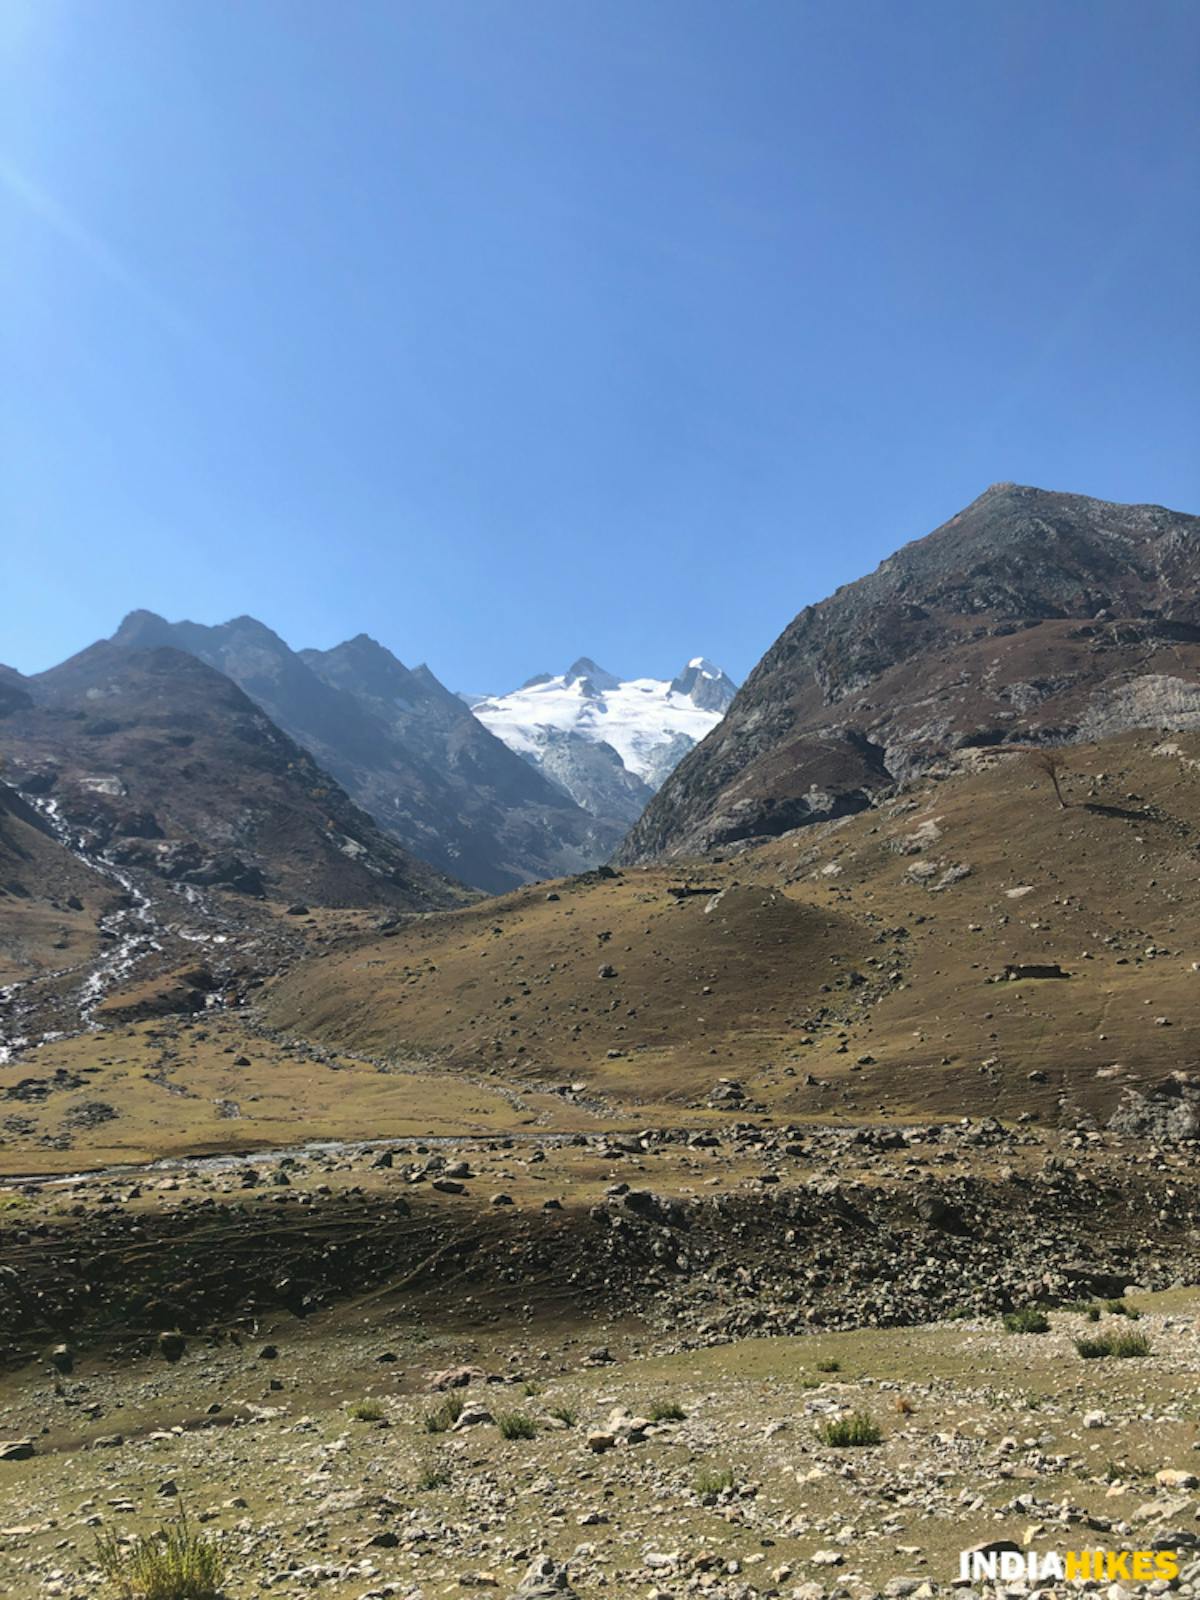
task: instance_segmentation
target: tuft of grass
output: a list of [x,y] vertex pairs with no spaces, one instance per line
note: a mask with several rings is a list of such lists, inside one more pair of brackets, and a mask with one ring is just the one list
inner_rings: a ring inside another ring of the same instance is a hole
[[839,1360],[829,1358],[820,1360],[815,1363],[815,1370],[820,1373],[832,1374],[840,1372],[841,1368]]
[[1141,1333],[1130,1331],[1118,1334],[1106,1333],[1093,1338],[1082,1338],[1075,1341],[1078,1354],[1084,1359],[1123,1358],[1145,1357],[1151,1354],[1150,1341]]
[[818,1436],[825,1445],[836,1448],[876,1446],[882,1442],[882,1431],[870,1415],[864,1412],[856,1412],[846,1416],[831,1420],[818,1427]]
[[105,1578],[122,1600],[218,1600],[225,1575],[224,1556],[207,1536],[193,1530],[182,1507],[178,1517],[153,1533],[125,1541],[113,1531],[102,1532],[97,1538],[96,1560]]
[[507,1440],[527,1440],[535,1438],[538,1430],[535,1421],[525,1413],[514,1411],[497,1413],[496,1420],[502,1437]]
[[457,1422],[463,1411],[464,1403],[458,1394],[450,1394],[439,1406],[424,1415],[424,1428],[427,1433],[435,1434],[448,1431]]
[[548,1416],[561,1422],[568,1428],[574,1427],[577,1420],[577,1413],[574,1408],[566,1404],[558,1404],[547,1407]]
[[1096,1305],[1091,1305],[1086,1308],[1086,1314],[1088,1321],[1095,1323],[1099,1322],[1101,1314],[1100,1307]]
[[1004,1314],[1003,1323],[1007,1332],[1015,1334],[1040,1334],[1050,1331],[1050,1323],[1048,1317],[1040,1309],[1029,1307]]
[[373,1399],[366,1399],[348,1404],[346,1408],[347,1414],[351,1419],[366,1422],[378,1422],[383,1420],[386,1414],[385,1407],[381,1401]]
[[1076,1339],[1075,1344],[1078,1355],[1085,1360],[1098,1359],[1110,1356],[1112,1352],[1111,1337],[1107,1335],[1092,1338],[1087,1337]]
[[1150,1342],[1144,1334],[1130,1331],[1117,1335],[1113,1342],[1113,1355],[1119,1358],[1128,1358],[1149,1356],[1152,1352]]
[[648,1414],[650,1420],[655,1423],[662,1422],[680,1422],[686,1419],[686,1411],[675,1401],[656,1401],[650,1408]]
[[702,1498],[715,1497],[732,1488],[735,1480],[732,1468],[713,1468],[702,1468],[693,1481],[693,1491]]
[[418,1464],[416,1476],[416,1488],[421,1491],[430,1491],[450,1486],[451,1476],[448,1464],[438,1456],[431,1455],[423,1458]]
[[1138,1309],[1122,1299],[1111,1299],[1105,1302],[1105,1308],[1110,1314],[1124,1317],[1133,1320],[1140,1320],[1141,1313]]

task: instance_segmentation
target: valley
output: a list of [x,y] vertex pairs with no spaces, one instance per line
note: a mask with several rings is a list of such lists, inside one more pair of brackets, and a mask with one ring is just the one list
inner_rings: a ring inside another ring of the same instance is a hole
[[[330,652],[294,651],[249,618],[211,630],[135,612],[118,633],[38,678],[3,677],[0,852],[0,1591],[23,1600],[102,1594],[96,1536],[148,1532],[185,1512],[224,1558],[228,1599],[439,1600],[474,1591],[531,1600],[706,1596],[711,1600],[928,1600],[957,1590],[958,1551],[979,1543],[1179,1551],[1182,1600],[1200,1586],[1196,1376],[1200,1359],[1200,762],[1188,587],[1195,519],[1003,487],[835,604],[860,631],[804,613],[739,692],[698,657],[678,680],[616,680],[588,660],[490,702],[494,725],[363,635]],[[613,783],[614,761],[647,790],[624,843],[574,857],[542,827],[550,814],[597,820],[563,776]],[[704,734],[669,775],[617,727],[632,695]],[[378,798],[418,745],[438,844],[423,855],[412,787],[402,829]],[[1056,556],[1031,574],[1010,551],[1033,538],[1031,502]],[[450,871],[468,835],[486,873]],[[529,826],[540,854],[504,854]],[[916,586],[933,549],[937,594]]]
[[[0,1325],[7,1434],[34,1442],[30,1459],[8,1462],[0,1573],[14,1595],[88,1584],[90,1522],[149,1528],[183,1502],[232,1562],[229,1593],[448,1596],[468,1590],[576,1594],[678,1592],[722,1597],[951,1586],[960,1548],[1036,1524],[1046,1548],[1166,1536],[1191,1549],[1193,1500],[1154,1478],[1191,1469],[1200,1270],[1195,1059],[1200,950],[1194,883],[1200,740],[1134,735],[1070,751],[1060,775],[1066,808],[1025,755],[971,752],[874,811],[685,866],[602,870],[430,915],[278,906],[242,949],[239,989],[196,1012],[169,966],[108,988],[87,1029],[22,1052],[1,1068]],[[1139,1363],[1080,1362],[1086,1303],[1124,1305],[1126,1286],[1153,1355]],[[820,1442],[826,1422],[864,1409],[882,1426],[883,1445],[845,1453]],[[1003,1315],[1031,1303],[1050,1307],[1048,1335],[1009,1335]],[[76,1353],[69,1374],[46,1377],[45,1352],[64,1339]],[[444,1435],[426,1432],[446,1393],[466,1407]],[[462,1371],[464,1389],[431,1390],[440,1373]],[[78,1514],[62,1520],[64,1473]],[[668,1400],[681,1420],[647,1421]],[[503,1438],[515,1416],[530,1438]]]

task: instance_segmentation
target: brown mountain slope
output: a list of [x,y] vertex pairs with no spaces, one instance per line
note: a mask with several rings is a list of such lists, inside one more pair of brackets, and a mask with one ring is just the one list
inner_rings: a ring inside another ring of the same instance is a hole
[[55,838],[44,820],[8,785],[0,782],[0,987],[36,972],[78,963],[93,956],[98,944],[97,921],[114,903],[114,886],[85,865]]
[[[731,860],[642,868],[562,883],[557,901],[533,890],[407,927],[300,965],[270,992],[268,1014],[284,1030],[399,1059],[409,1056],[529,1082],[584,1081],[586,1097],[703,1108],[722,1075],[742,1080],[746,1105],[784,1117],[1023,1113],[1054,1121],[1088,1109],[1107,1116],[1125,1089],[1200,1063],[1200,853],[1200,736],[1168,741],[1129,735],[1066,751],[1065,810],[1025,755],[967,752],[944,780],[924,782],[877,811],[799,830]],[[999,983],[1007,964],[1060,964],[1070,976]]]
[[927,538],[905,546],[870,575],[801,612],[750,675],[721,724],[680,764],[623,843],[616,859],[628,862],[695,853],[733,840],[777,834],[805,823],[857,812],[955,747],[1099,738],[1133,727],[1200,728],[1200,519],[1154,506],[1125,506],[1013,485],[997,485]]
[[309,755],[279,730],[233,683],[192,656],[170,648],[127,652],[104,642],[27,682],[35,702],[16,707],[0,720],[0,741],[10,778],[21,789],[49,798],[84,847],[114,865],[140,867],[181,882],[335,906],[376,905],[421,909],[460,902],[468,893],[409,855],[357,808]]

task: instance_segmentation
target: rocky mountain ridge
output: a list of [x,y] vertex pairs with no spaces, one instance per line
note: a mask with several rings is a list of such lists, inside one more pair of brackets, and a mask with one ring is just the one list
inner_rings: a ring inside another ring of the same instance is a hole
[[130,649],[162,644],[185,650],[229,677],[346,789],[350,797],[413,854],[448,875],[489,892],[501,892],[532,879],[587,869],[606,857],[619,838],[625,823],[592,818],[558,787],[506,749],[424,665],[412,670],[364,633],[330,650],[294,650],[267,626],[247,615],[216,626],[170,621],[139,610],[127,616],[111,640],[115,647]]
[[182,884],[323,904],[429,909],[470,898],[464,890],[406,852],[357,807],[307,752],[281,731],[235,684],[191,654],[166,646],[130,650],[104,640],[49,671],[24,680],[23,700],[0,720],[7,775],[15,788],[39,801],[86,848],[116,868],[131,867]]
[[1053,744],[1112,736],[1132,727],[1200,727],[1200,518],[1153,505],[1129,506],[1011,484],[998,484],[926,538],[907,544],[870,574],[801,612],[759,662],[716,729],[680,763],[616,853],[622,863],[691,854],[862,810],[958,748],[1031,742]]

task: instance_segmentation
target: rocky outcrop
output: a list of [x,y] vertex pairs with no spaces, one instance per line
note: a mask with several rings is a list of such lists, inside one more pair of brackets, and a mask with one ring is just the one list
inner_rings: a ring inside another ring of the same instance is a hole
[[547,728],[539,731],[537,751],[528,757],[542,772],[593,816],[628,827],[638,819],[653,796],[654,789],[625,766],[617,752],[607,742],[590,740],[571,730]]
[[1175,1143],[1190,1140],[1200,1140],[1200,1075],[1179,1072],[1144,1093],[1129,1089],[1108,1124],[1110,1130],[1123,1136],[1160,1143]]

